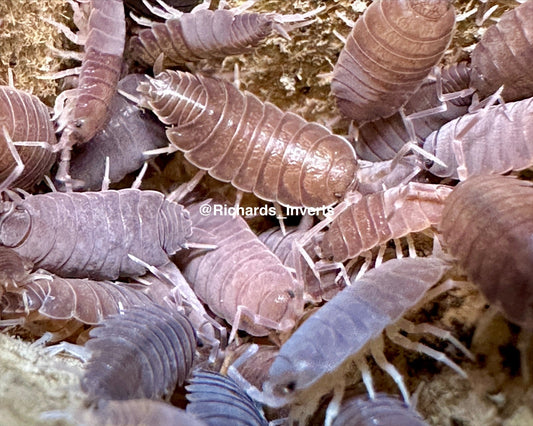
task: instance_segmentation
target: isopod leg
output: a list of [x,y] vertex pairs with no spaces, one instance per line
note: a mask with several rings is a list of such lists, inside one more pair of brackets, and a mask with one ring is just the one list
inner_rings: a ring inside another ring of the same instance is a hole
[[340,407],[344,393],[345,383],[344,378],[337,381],[333,391],[334,393],[333,397],[328,406],[326,410],[324,426],[331,426],[332,422],[337,416],[340,410]]
[[367,362],[364,355],[359,357],[355,361],[358,369],[360,370],[362,379],[365,386],[369,395],[370,399],[375,399],[375,393],[372,376]]
[[228,342],[229,345],[234,339],[238,330],[242,316],[244,315],[253,320],[254,324],[268,328],[280,331],[286,331],[295,326],[293,320],[285,319],[280,322],[275,321],[271,319],[255,313],[247,307],[242,305],[239,305],[233,321],[232,328]]

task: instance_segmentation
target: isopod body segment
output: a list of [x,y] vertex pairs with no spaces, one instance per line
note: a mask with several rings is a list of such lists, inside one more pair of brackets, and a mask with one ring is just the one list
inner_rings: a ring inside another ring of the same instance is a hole
[[238,91],[233,85],[222,80],[173,71],[165,71],[147,83],[141,83],[138,89],[142,94],[144,101],[164,123],[171,126],[167,130],[167,137],[180,150],[185,152],[186,159],[219,180],[232,183],[236,188],[246,192],[252,192],[260,198],[287,206],[321,207],[336,203],[354,186],[357,167],[357,163],[354,150],[346,140],[333,134],[322,125],[307,122],[296,114],[284,112],[272,104],[259,101],[253,94]]

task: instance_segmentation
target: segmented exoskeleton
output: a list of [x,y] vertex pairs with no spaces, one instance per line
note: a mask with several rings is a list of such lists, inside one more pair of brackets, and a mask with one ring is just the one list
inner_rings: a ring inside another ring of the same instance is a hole
[[335,218],[324,235],[320,245],[322,257],[339,262],[343,262],[392,239],[403,237],[410,233],[421,231],[440,222],[445,200],[452,190],[450,186],[426,184],[413,182],[406,185],[367,195],[350,205]]
[[[423,84],[412,96],[404,106],[403,111],[406,116],[427,110],[428,115],[418,118],[411,119],[415,133],[416,138],[422,141],[432,132],[436,130],[449,121],[466,114],[471,101],[471,96],[460,97],[443,102],[438,97],[437,82],[429,82]],[[359,127],[355,147],[356,152],[359,158],[371,161],[377,161],[393,159],[406,142],[411,139],[405,124],[404,119],[399,112],[387,118],[375,120]],[[441,69],[441,82],[443,89],[443,93],[458,92],[468,89],[470,85],[470,69],[464,62]],[[428,114],[430,109],[437,109],[440,107],[446,110]]]
[[50,169],[55,161],[56,155],[51,150],[36,146],[24,146],[16,147],[10,142],[41,142],[54,146],[57,142],[53,125],[50,119],[49,108],[35,96],[8,86],[0,86],[0,143],[2,147],[0,151],[0,188],[15,187],[27,190],[42,180],[44,176]]
[[336,63],[331,88],[332,92],[337,99],[337,104],[342,114],[360,123],[390,116],[405,104],[429,74],[434,66],[438,64],[451,40],[455,19],[454,9],[449,0],[379,0],[373,2],[357,20]]
[[205,370],[195,370],[190,380],[190,384],[186,386],[188,392],[186,396],[189,402],[186,408],[187,412],[194,415],[209,425],[222,424],[257,426],[267,426],[268,423],[257,405],[231,378],[218,373]]
[[202,241],[202,235],[209,235],[209,239],[204,241],[217,246],[214,250],[207,251],[191,250],[175,258],[178,265],[200,299],[209,306],[214,313],[223,318],[236,328],[244,330],[253,335],[267,335],[271,328],[280,329],[287,329],[293,326],[304,308],[301,287],[295,280],[281,262],[257,237],[242,218],[212,214],[208,215],[203,214],[205,205],[212,206],[205,201],[188,207],[194,225],[192,234],[197,241]]
[[121,314],[110,317],[90,332],[91,339],[84,345],[91,355],[81,382],[82,389],[87,393],[90,400],[151,398],[155,399],[165,396],[170,396],[176,385],[184,382],[192,367],[196,345],[196,338],[194,330],[187,318],[181,314],[153,305],[126,309]]
[[377,425],[384,426],[429,426],[415,410],[404,403],[404,402],[385,394],[378,394],[374,399],[362,398],[361,397],[349,399],[342,404],[339,412],[331,426],[344,426],[348,425],[365,426],[373,426]]
[[457,186],[448,198],[439,227],[442,233],[445,244],[472,281],[478,285],[489,301],[501,309],[509,320],[529,329],[533,329],[533,261],[531,240],[533,233],[533,218],[531,214],[533,206],[533,183],[509,177],[482,175],[469,178]]
[[181,205],[166,200],[161,193],[154,191],[142,191],[134,189],[124,189],[116,191],[73,193],[54,192],[45,194],[31,195],[24,199],[11,192],[2,194],[4,198],[0,205],[0,244],[14,249],[18,254],[34,263],[36,268],[41,268],[63,277],[91,278],[98,280],[115,280],[120,276],[139,276],[146,273],[145,267],[129,258],[130,253],[153,267],[166,264],[170,255],[184,247],[191,234],[191,223],[187,212]]
[[80,30],[78,34],[73,34],[66,28],[56,23],[73,42],[84,45],[81,67],[57,74],[57,76],[79,74],[77,87],[61,93],[56,101],[56,111],[57,121],[62,134],[59,143],[54,147],[55,151],[62,150],[60,167],[57,177],[59,181],[67,179],[72,146],[86,142],[92,138],[105,124],[108,117],[109,109],[120,76],[125,39],[125,18],[122,0],[96,0],[82,1],[69,0],[74,10],[74,21]]
[[498,90],[500,86],[504,86],[501,95],[506,101],[514,101],[533,96],[533,74],[531,70],[533,66],[533,2],[529,0],[502,15],[498,23],[487,29],[471,54],[472,74],[472,85],[482,98],[489,96]]
[[[394,342],[409,349],[422,352],[445,363],[463,376],[463,370],[443,354],[419,342],[414,342],[401,334],[400,330],[411,332],[428,332],[449,340],[468,354],[467,350],[447,332],[429,324],[415,324],[402,318],[407,311],[423,301],[425,293],[438,282],[449,267],[443,260],[432,257],[393,259],[370,271],[342,291],[308,318],[282,346],[270,369],[268,378],[261,393],[249,387],[250,395],[272,406],[280,406],[299,401],[311,406],[317,403],[320,396],[333,387],[340,393],[343,389],[342,377],[354,360],[360,369],[371,398],[374,394],[370,373],[365,358],[369,350],[379,366],[390,374],[400,388],[405,400],[408,401],[408,393],[401,376],[392,364],[388,363],[383,353],[384,346],[382,332],[386,331],[387,336]],[[313,410],[306,406],[303,413],[298,413],[299,404],[292,404],[293,418],[299,419],[301,415],[307,416]],[[432,290],[438,294],[449,287],[444,284]],[[232,365],[229,372],[233,374]]]
[[[111,183],[120,181],[127,174],[140,168],[147,158],[143,153],[150,150],[164,147],[168,144],[163,125],[150,111],[144,111],[120,94],[115,94],[109,106],[110,117],[105,127],[96,134],[89,142],[74,149],[73,157],[71,161],[70,174],[75,181],[82,183],[85,190],[100,190],[104,179],[105,171],[106,157],[109,157],[109,179]],[[136,87],[139,82],[145,80],[145,76],[138,74],[130,74],[119,82],[117,88],[132,95],[136,93]]]
[[222,80],[173,71],[165,71],[147,83],[141,83],[139,90],[143,95],[143,103],[147,104],[165,124],[172,126],[167,129],[167,136],[177,149],[185,152],[186,159],[219,180],[232,183],[236,188],[246,192],[252,192],[260,198],[289,206],[323,207],[337,202],[354,186],[357,166],[354,150],[346,140],[333,134],[323,126],[308,122],[291,112],[283,112],[271,103],[263,103],[250,93],[239,91],[231,84]]
[[238,55],[249,52],[275,30],[287,37],[287,33],[282,24],[284,22],[305,21],[307,15],[282,15],[274,13],[243,13],[244,8],[210,10],[202,7],[194,9],[191,13],[182,13],[178,11],[169,11],[159,10],[159,16],[167,18],[165,22],[154,22],[139,20],[140,23],[150,25],[150,28],[142,30],[130,40],[130,48],[133,57],[146,64],[151,66],[158,61],[165,67],[181,66],[204,59],[220,59],[233,55]]
[[533,97],[523,100],[485,108],[480,111],[460,117],[447,123],[427,137],[424,143],[423,148],[445,163],[446,167],[436,163],[427,163],[427,169],[433,174],[440,177],[448,177],[463,180],[472,175],[485,174],[501,174],[514,170],[521,170],[533,165],[533,122],[531,118],[533,113]]

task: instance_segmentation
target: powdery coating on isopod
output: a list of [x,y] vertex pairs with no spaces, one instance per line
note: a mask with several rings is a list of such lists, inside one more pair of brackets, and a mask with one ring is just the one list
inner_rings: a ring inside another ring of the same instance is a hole
[[81,383],[82,388],[88,395],[89,400],[96,401],[102,399],[118,400],[148,398],[155,399],[165,396],[170,396],[177,384],[181,385],[188,376],[192,367],[196,345],[196,336],[192,326],[185,316],[175,311],[171,312],[155,305],[125,309],[121,314],[110,317],[90,332],[91,339],[84,345],[91,353],[91,357],[87,364]]
[[357,166],[354,150],[348,142],[317,123],[309,123],[299,116],[289,112],[284,112],[269,102],[262,103],[255,95],[237,90],[232,84],[222,80],[173,71],[165,71],[147,84],[141,84],[138,90],[143,94],[144,100],[165,124],[173,126],[167,129],[167,137],[178,149],[185,152],[186,159],[201,169],[207,170],[211,176],[224,182],[230,182],[237,188],[246,192],[252,192],[260,198],[287,206],[323,207],[335,203],[354,185]]
[[371,340],[381,335],[386,327],[393,324],[422,299],[426,291],[438,282],[448,268],[444,261],[436,258],[404,258],[389,260],[379,267],[367,272],[351,286],[344,289],[307,319],[282,346],[278,355],[269,371],[269,379],[262,385],[265,394],[289,403],[302,391],[308,388],[327,374],[335,372],[343,363],[359,354]]
[[148,65],[153,66],[158,56],[164,54],[164,67],[181,66],[204,59],[215,59],[249,52],[263,40],[271,34],[275,18],[273,14],[246,13],[237,14],[232,10],[214,10],[202,9],[174,18],[169,19],[162,23],[154,23],[151,28],[142,30],[130,40],[130,50],[135,58]]
[[[110,116],[105,127],[94,136],[89,143],[81,145],[74,152],[70,167],[70,173],[73,178],[82,182],[84,190],[97,190],[101,188],[104,175],[106,157],[109,157],[109,178],[111,183],[120,181],[127,174],[139,169],[147,159],[143,152],[163,147],[168,145],[164,127],[152,112],[143,110],[122,95],[117,93],[113,98],[109,106]],[[142,81],[146,80],[146,76],[139,74],[130,74],[118,83],[118,89],[136,96],[136,86]]]
[[341,113],[360,123],[390,116],[394,113],[410,98],[430,72],[433,66],[438,64],[451,40],[455,19],[454,9],[449,0],[381,0],[373,2],[357,20],[351,32],[335,66],[331,89]]
[[[199,298],[218,316],[233,324],[239,305],[243,305],[256,314],[288,327],[294,323],[303,309],[303,301],[300,286],[281,262],[257,237],[242,218],[214,214],[202,215],[199,209],[208,202],[193,205],[188,207],[193,223],[193,240],[216,245],[215,250],[189,250],[175,257],[176,262]],[[238,328],[256,336],[266,335],[272,330],[256,323],[246,315],[242,315]],[[205,241],[205,235],[210,235],[209,239]]]
[[84,410],[77,410],[74,414],[76,420],[81,421],[81,424],[105,426],[145,426],[149,425],[196,426],[206,426],[205,424],[183,410],[165,402],[148,399],[136,399],[124,401],[104,401],[99,403],[97,408],[92,408]]
[[[8,86],[0,86],[0,142],[1,146],[0,157],[0,184],[7,178],[16,166],[15,161],[10,151],[7,147],[3,129],[7,130],[12,141],[17,142],[23,141],[42,142],[55,145],[57,141],[48,108],[35,96]],[[38,147],[24,147],[20,146],[16,148],[24,166],[22,173],[10,186],[28,190],[43,179],[44,175],[49,171],[55,161],[56,155],[49,150]]]
[[60,142],[62,148],[89,141],[105,124],[108,114],[109,105],[115,93],[121,70],[125,38],[125,18],[122,0],[89,0],[91,1],[79,4],[79,13],[74,13],[74,21],[80,30],[78,36],[84,44],[84,53],[78,81],[77,87],[59,95],[66,103],[58,120],[59,127],[64,130]]
[[120,276],[139,276],[146,273],[146,268],[130,259],[127,254],[131,254],[152,266],[159,266],[168,262],[168,257],[183,247],[191,234],[191,224],[187,211],[179,204],[167,201],[161,193],[153,191],[142,191],[134,189],[124,189],[116,191],[73,193],[56,192],[29,196],[23,200],[3,201],[0,228],[0,243],[14,249],[18,254],[34,263],[36,268],[41,268],[60,276],[106,280],[115,280]]
[[533,75],[531,71],[533,64],[533,1],[529,0],[502,15],[498,23],[488,28],[472,52],[471,59],[473,72],[472,79],[472,84],[482,98],[490,95],[496,91],[500,86],[504,85],[502,96],[507,101],[514,101],[533,96]]
[[429,426],[416,411],[401,401],[385,394],[378,394],[375,399],[371,399],[363,397],[353,398],[344,402],[341,406],[339,413],[333,422],[332,426],[422,426]]
[[222,425],[263,426],[267,426],[268,423],[256,404],[231,378],[218,373],[205,370],[195,370],[190,380],[190,384],[186,386],[188,392],[186,396],[189,402],[186,408],[187,412],[192,414],[203,421],[209,426]]
[[392,239],[400,238],[410,233],[421,231],[439,223],[447,196],[451,193],[452,188],[444,185],[436,185],[413,182],[403,186],[394,187],[390,189],[365,196],[355,203],[350,205],[335,218],[326,232],[320,245],[322,257],[339,262],[343,262]]
[[423,149],[434,155],[446,164],[446,168],[434,162],[428,165],[428,171],[437,176],[463,180],[470,176],[482,174],[501,174],[514,170],[522,170],[533,165],[533,97],[523,100],[485,108],[479,112],[465,115],[446,124],[426,138]]
[[[358,130],[358,137],[355,143],[355,149],[359,158],[370,161],[379,161],[393,159],[397,153],[410,138],[400,112],[389,117],[373,121],[360,126]],[[452,99],[446,103],[446,111],[435,113],[424,117],[412,119],[416,137],[423,141],[430,134],[449,121],[466,114],[471,100],[471,95],[463,98]],[[407,115],[444,105],[438,98],[436,82],[429,82],[421,85],[405,105],[403,112]],[[462,62],[442,69],[441,74],[443,93],[448,93],[468,89],[470,85],[470,68]]]
[[531,243],[533,234],[533,184],[510,177],[492,176],[477,176],[468,179],[457,186],[447,200],[440,227],[446,246],[466,272],[470,280],[477,284],[490,302],[499,307],[509,320],[529,329],[533,329],[533,247]]
[[[125,284],[106,281],[96,281],[85,279],[62,278],[55,276],[49,276],[49,278],[37,278],[24,285],[21,291],[20,313],[37,311],[47,318],[60,320],[75,319],[83,323],[95,325],[112,315],[118,314],[122,309],[137,306],[151,305],[152,301],[149,297],[142,293],[129,288]],[[21,294],[25,294],[24,299]]]

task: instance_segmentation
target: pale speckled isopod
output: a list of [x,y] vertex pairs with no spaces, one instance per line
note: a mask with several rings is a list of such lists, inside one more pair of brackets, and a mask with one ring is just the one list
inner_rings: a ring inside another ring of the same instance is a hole
[[85,348],[90,355],[81,384],[82,388],[88,395],[89,400],[94,401],[112,399],[159,398],[165,396],[170,396],[176,385],[184,382],[192,368],[196,346],[196,336],[192,326],[185,316],[176,312],[172,312],[155,305],[139,307],[134,307],[124,310],[121,314],[110,317],[90,332],[91,339],[86,343]]
[[387,117],[399,110],[407,101],[422,83],[442,57],[451,39],[455,21],[454,9],[449,0],[380,0],[373,2],[357,20],[351,32],[335,66],[331,86],[332,93],[337,99],[337,105],[343,114],[359,123]]
[[28,190],[41,180],[53,165],[56,156],[48,149],[36,146],[20,146],[15,148],[10,142],[40,142],[53,146],[57,143],[48,108],[35,96],[8,86],[0,86],[0,140],[2,147],[0,154],[0,184],[3,188],[10,187],[16,187]]
[[457,186],[448,198],[439,228],[443,235],[444,243],[471,280],[478,285],[489,301],[500,308],[509,320],[529,329],[533,328],[533,260],[531,240],[533,232],[533,220],[531,214],[533,203],[533,185],[529,182],[507,177],[482,175],[469,178]]
[[165,71],[147,83],[141,83],[138,89],[142,94],[143,104],[147,104],[165,124],[172,126],[167,129],[167,136],[174,146],[185,153],[185,158],[198,167],[208,171],[211,176],[224,182],[230,182],[238,189],[247,192],[252,192],[260,198],[287,206],[323,207],[338,202],[354,186],[357,167],[355,152],[348,142],[319,124],[308,122],[296,114],[282,111],[271,103],[263,103],[252,94],[238,91],[232,84],[222,80],[173,71]]
[[[269,371],[269,376],[260,393],[249,385],[247,390],[252,397],[274,407],[301,401],[312,408],[292,404],[293,415],[296,419],[313,411],[312,407],[324,393],[333,387],[341,394],[343,390],[343,376],[354,360],[360,369],[371,398],[374,394],[371,376],[365,358],[369,350],[379,367],[392,376],[407,402],[409,397],[401,375],[384,357],[383,330],[394,343],[412,350],[416,350],[441,361],[465,377],[464,371],[445,355],[419,342],[415,342],[400,334],[401,330],[411,333],[427,332],[448,340],[470,356],[469,351],[446,331],[427,323],[415,324],[402,318],[407,311],[422,303],[427,291],[437,283],[450,266],[443,260],[433,257],[393,259],[368,272],[350,286],[344,289],[307,319],[282,346]],[[432,297],[448,289],[450,285],[446,282],[432,289]],[[232,364],[229,369],[230,376],[238,377]]]
[[153,267],[166,264],[170,255],[184,247],[191,234],[191,224],[187,211],[179,204],[166,200],[161,193],[154,191],[141,191],[134,188],[115,191],[72,193],[53,192],[46,194],[30,195],[23,199],[13,192],[4,192],[0,213],[0,244],[11,248],[23,257],[33,262],[36,268],[41,268],[61,276],[102,280],[114,280],[121,276],[140,276],[146,273],[146,268],[128,257],[130,253]]
[[[164,23],[139,20],[139,23],[149,25],[149,29],[144,29],[131,38],[129,48],[133,57],[150,66],[161,60],[164,67],[181,66],[204,59],[219,59],[233,55],[238,55],[249,52],[275,30],[286,37],[288,35],[282,23],[287,22],[304,21],[307,15],[282,15],[274,13],[243,13],[244,8],[210,10],[200,7],[189,13],[159,9],[159,16],[166,18]],[[151,10],[157,12],[157,7]]]
[[205,202],[187,206],[193,222],[193,238],[201,240],[201,235],[210,235],[208,243],[217,245],[216,249],[208,251],[190,250],[174,258],[176,262],[200,299],[209,306],[211,310],[234,326],[233,333],[237,328],[244,330],[253,335],[267,335],[271,329],[287,329],[292,327],[303,310],[303,300],[301,287],[277,257],[261,242],[242,218],[219,215],[203,215]]
[[436,176],[463,180],[472,175],[485,174],[502,174],[514,170],[522,170],[533,165],[533,119],[533,97],[523,100],[484,108],[477,112],[460,117],[445,124],[438,130],[429,135],[424,142],[423,149],[432,154],[445,163],[446,167],[436,163],[427,163],[427,169]]

